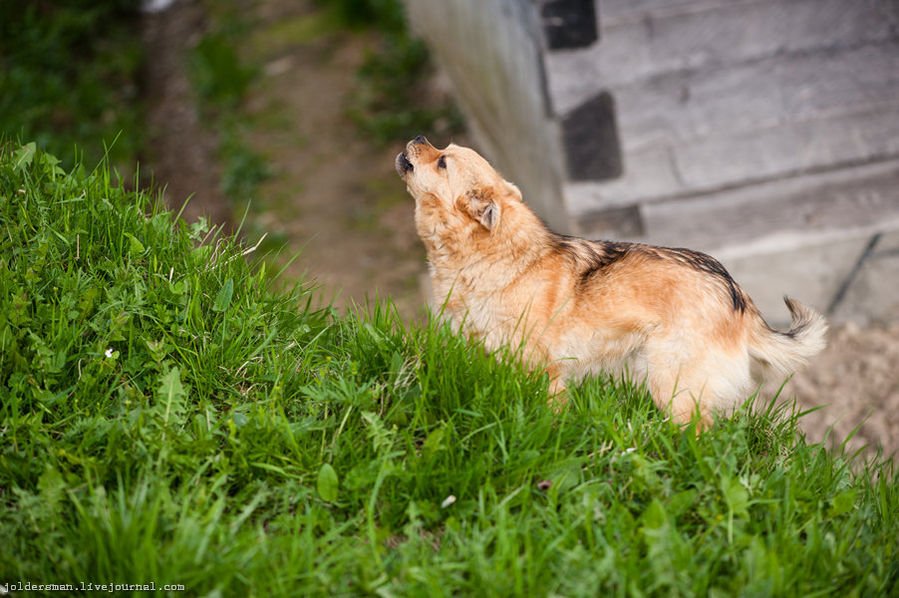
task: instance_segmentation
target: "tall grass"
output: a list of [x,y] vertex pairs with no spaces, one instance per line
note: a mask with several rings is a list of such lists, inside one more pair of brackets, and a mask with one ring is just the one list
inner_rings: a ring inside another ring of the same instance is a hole
[[546,379],[526,372],[508,355],[489,355],[435,321],[407,327],[386,300],[346,317],[310,307],[311,289],[303,283],[281,292],[250,249],[203,226],[182,223],[150,194],[123,191],[105,166],[64,172],[49,154],[8,144],[0,150],[0,533],[0,581],[42,583],[183,584],[189,595],[714,595],[895,595],[899,581],[899,480],[886,462],[851,469],[851,460],[806,443],[790,410],[742,411],[700,436],[669,423],[640,388],[594,378],[572,389],[569,406],[557,414],[547,407]]

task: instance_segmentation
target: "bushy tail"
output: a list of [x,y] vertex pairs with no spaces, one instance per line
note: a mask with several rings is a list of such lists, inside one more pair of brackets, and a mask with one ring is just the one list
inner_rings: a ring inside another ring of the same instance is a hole
[[783,298],[791,314],[792,322],[790,330],[784,332],[771,329],[759,316],[758,325],[753,331],[750,339],[749,350],[751,357],[783,374],[789,374],[806,364],[811,357],[823,350],[826,344],[825,336],[828,328],[826,321],[817,311],[787,297]]

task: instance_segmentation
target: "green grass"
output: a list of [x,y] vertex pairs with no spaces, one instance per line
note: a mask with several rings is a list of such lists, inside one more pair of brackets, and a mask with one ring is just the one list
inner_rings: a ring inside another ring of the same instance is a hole
[[8,144],[0,148],[0,533],[0,580],[46,583],[78,582],[184,584],[188,595],[270,596],[379,594],[400,596],[791,595],[890,596],[899,591],[899,479],[886,464],[861,465],[804,441],[790,412],[740,413],[699,437],[666,421],[641,389],[594,378],[573,389],[569,406],[557,414],[547,407],[546,379],[525,373],[508,355],[489,355],[435,322],[405,326],[386,301],[345,317],[311,307],[308,285],[277,291],[278,280],[238,241],[178,220],[151,194],[128,192],[112,182],[106,166],[64,172],[50,155]]
[[76,145],[92,163],[107,155],[113,163],[131,169],[144,143],[142,106],[139,100],[138,76],[143,60],[139,31],[139,3],[132,0],[79,0],[28,2],[0,1],[0,134],[35,140],[39,146],[59,157],[68,169],[79,159]]

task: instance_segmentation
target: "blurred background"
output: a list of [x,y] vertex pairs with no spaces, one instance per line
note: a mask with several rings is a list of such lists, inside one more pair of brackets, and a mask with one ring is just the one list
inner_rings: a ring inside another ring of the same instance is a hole
[[856,449],[881,444],[889,454],[899,442],[899,0],[246,0],[0,0],[0,134],[36,143],[71,167],[79,162],[90,168],[106,155],[127,187],[156,188],[189,223],[201,219],[239,233],[290,280],[311,276],[320,287],[319,299],[339,309],[389,295],[404,318],[419,319],[425,315],[425,257],[412,223],[412,204],[393,169],[393,158],[408,139],[422,133],[440,147],[452,141],[475,147],[523,189],[526,200],[557,232],[689,247],[716,255],[749,292],[772,324],[785,324],[784,292],[815,306],[834,323],[829,349],[787,387],[804,408],[823,407],[802,419],[809,436]]

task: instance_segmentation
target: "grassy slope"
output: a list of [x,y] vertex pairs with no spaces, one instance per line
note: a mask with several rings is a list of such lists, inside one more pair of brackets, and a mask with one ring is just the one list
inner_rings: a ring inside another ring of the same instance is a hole
[[569,409],[554,415],[546,406],[546,380],[522,373],[512,360],[490,357],[437,325],[406,329],[384,305],[345,319],[308,309],[308,289],[274,292],[267,274],[247,264],[240,245],[178,222],[149,195],[121,191],[105,171],[65,173],[46,155],[7,145],[0,149],[0,393],[0,579],[45,582],[184,583],[190,595],[327,595],[372,592],[400,595],[595,595],[601,588],[618,595],[807,595],[815,594],[886,595],[899,591],[899,479],[883,467],[852,473],[846,460],[804,443],[791,416],[740,414],[699,438],[666,422],[641,391],[593,379],[574,391]]

